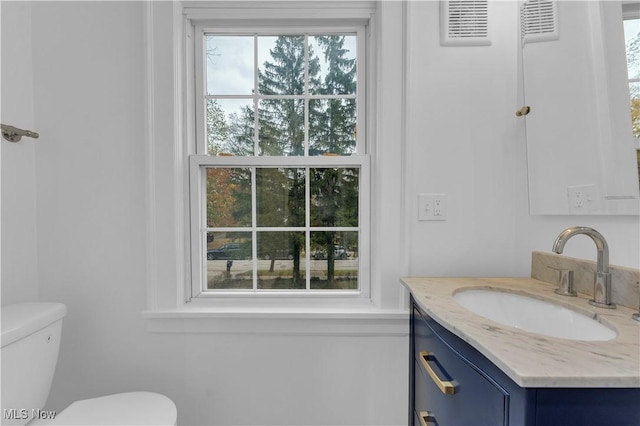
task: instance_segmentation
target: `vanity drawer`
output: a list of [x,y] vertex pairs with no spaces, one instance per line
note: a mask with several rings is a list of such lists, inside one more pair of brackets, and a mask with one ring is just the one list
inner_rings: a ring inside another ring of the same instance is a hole
[[467,425],[508,425],[509,393],[462,355],[450,346],[436,334],[418,312],[414,312],[414,330],[415,334],[413,375],[414,391],[414,424],[420,426],[420,412],[428,412],[431,417],[431,424],[460,426]]

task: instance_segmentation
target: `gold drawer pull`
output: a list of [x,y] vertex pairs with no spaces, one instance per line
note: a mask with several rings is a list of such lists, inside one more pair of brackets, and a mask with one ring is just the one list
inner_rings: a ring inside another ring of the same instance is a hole
[[419,417],[420,425],[423,426],[429,426],[429,423],[434,423],[436,422],[435,417],[431,415],[432,414],[427,411],[420,411],[419,413]]
[[420,357],[420,361],[430,377],[441,391],[441,392],[445,394],[452,395],[456,393],[458,383],[454,380],[450,381],[445,381],[438,377],[436,373],[429,364],[428,362],[435,357],[427,351],[422,351],[419,353]]

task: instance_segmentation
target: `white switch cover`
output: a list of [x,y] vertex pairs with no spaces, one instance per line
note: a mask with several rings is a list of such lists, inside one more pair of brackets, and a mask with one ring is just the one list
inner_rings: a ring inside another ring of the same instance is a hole
[[438,193],[423,193],[418,195],[418,220],[423,221],[442,221],[446,220],[446,194]]

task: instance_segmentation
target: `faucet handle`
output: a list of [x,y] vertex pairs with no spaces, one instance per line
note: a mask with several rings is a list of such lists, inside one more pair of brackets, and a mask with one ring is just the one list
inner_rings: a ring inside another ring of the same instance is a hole
[[573,278],[574,274],[573,270],[566,269],[553,267],[549,266],[550,269],[553,269],[559,272],[559,287],[555,289],[555,293],[566,296],[574,297],[578,295],[573,288]]

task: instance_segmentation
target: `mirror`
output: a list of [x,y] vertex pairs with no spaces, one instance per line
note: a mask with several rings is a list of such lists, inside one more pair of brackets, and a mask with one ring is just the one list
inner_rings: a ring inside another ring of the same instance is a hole
[[564,1],[528,0],[521,4],[520,14],[522,75],[524,105],[529,107],[529,112],[522,109],[519,113],[525,121],[528,170],[530,215],[588,214],[593,215],[626,214],[640,215],[637,142],[632,131],[627,63],[623,25],[623,7],[620,1]]

